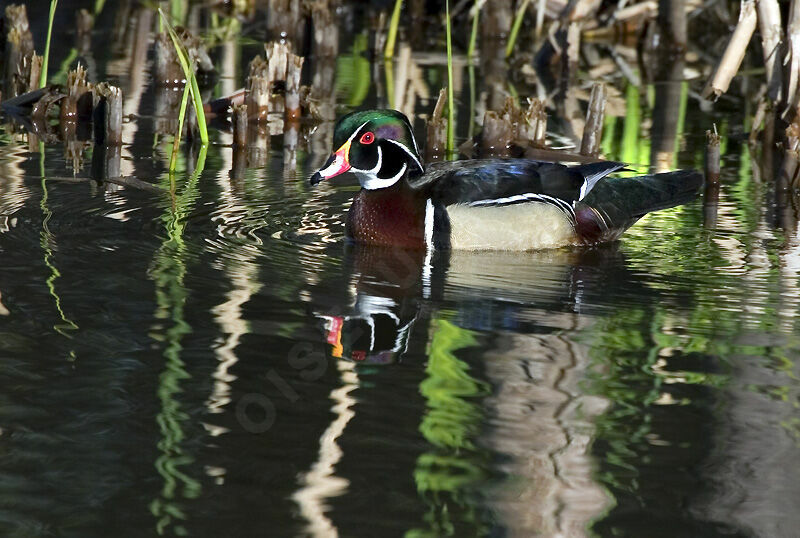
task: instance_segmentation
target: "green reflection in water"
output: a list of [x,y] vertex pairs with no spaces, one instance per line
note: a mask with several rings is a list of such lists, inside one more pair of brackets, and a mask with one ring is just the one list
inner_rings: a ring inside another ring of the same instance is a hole
[[[163,217],[167,236],[155,255],[151,275],[154,281],[158,308],[155,314],[155,318],[168,321],[172,324],[161,334],[153,334],[154,339],[164,342],[165,369],[159,377],[157,395],[161,404],[161,410],[155,418],[162,436],[156,447],[161,453],[155,463],[156,471],[162,476],[164,483],[159,496],[150,503],[150,511],[156,518],[156,531],[161,536],[173,524],[172,531],[179,536],[188,533],[183,525],[173,522],[186,519],[186,515],[177,499],[179,494],[185,499],[197,498],[201,492],[201,484],[181,470],[195,461],[192,456],[184,451],[182,444],[185,438],[183,424],[188,418],[177,398],[181,391],[180,382],[190,377],[181,358],[183,336],[192,333],[192,327],[184,320],[184,306],[188,296],[184,281],[186,273],[186,247],[183,237],[187,218],[198,196],[197,184],[205,164],[207,147],[202,145],[197,161],[196,167],[180,195],[172,192],[171,205]],[[175,186],[174,177],[168,177],[169,184]]]
[[[342,54],[337,57],[336,64],[335,92],[337,96],[337,101],[345,101],[351,107],[360,106],[368,94],[371,79],[369,62],[364,56],[368,46],[368,37],[365,32],[355,37],[352,48],[349,54]],[[387,91],[392,91],[391,85],[387,85]]]
[[[62,322],[53,326],[54,330],[71,339],[69,332],[80,328],[71,319],[67,317],[62,307],[61,300],[55,285],[57,279],[62,275],[53,262],[53,245],[55,245],[55,239],[49,228],[49,222],[52,216],[52,212],[48,205],[48,192],[44,168],[44,142],[39,142],[40,160],[40,171],[42,191],[42,197],[40,203],[40,207],[43,217],[40,241],[44,256],[43,261],[51,273],[45,282],[50,294],[53,298],[56,309]],[[76,357],[73,349],[69,354],[72,359]]]
[[472,332],[461,328],[448,321],[439,319],[433,321],[434,330],[426,368],[427,377],[420,385],[420,391],[427,401],[427,411],[419,427],[421,433],[433,447],[418,458],[414,474],[417,490],[429,508],[425,516],[426,528],[409,530],[405,536],[409,538],[455,535],[455,515],[480,531],[475,534],[485,534],[485,529],[480,529],[480,520],[475,500],[470,494],[475,486],[486,481],[487,454],[475,446],[474,439],[479,434],[484,414],[478,399],[490,393],[489,385],[470,376],[468,365],[453,353],[459,349],[475,346],[477,342]]

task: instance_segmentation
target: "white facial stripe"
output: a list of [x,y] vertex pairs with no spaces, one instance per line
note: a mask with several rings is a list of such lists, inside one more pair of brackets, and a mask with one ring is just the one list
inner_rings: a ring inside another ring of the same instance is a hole
[[[399,142],[391,139],[387,139],[387,141],[401,148],[404,152],[410,156],[417,165],[421,171],[425,171],[415,154],[410,151],[406,146]],[[413,139],[413,133],[412,136],[412,141],[415,146],[415,151],[417,151],[416,147],[416,143]]]
[[377,176],[377,174],[380,170],[382,166],[382,150],[380,146],[377,146],[377,152],[378,156],[376,165],[372,169],[368,170],[364,170],[363,173],[371,175]]
[[403,177],[407,169],[407,164],[403,162],[403,165],[399,172],[393,177],[386,179],[380,178],[375,174],[363,175],[359,175],[365,173],[361,171],[357,172],[361,183],[362,187],[368,190],[374,190],[389,187],[393,185]]
[[363,123],[353,132],[353,134],[349,137],[348,142],[352,142],[353,140],[364,126],[368,123],[368,121]]

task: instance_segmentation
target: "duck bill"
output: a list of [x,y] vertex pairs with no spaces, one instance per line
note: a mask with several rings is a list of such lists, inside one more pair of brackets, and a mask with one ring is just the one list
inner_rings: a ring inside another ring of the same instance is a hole
[[328,159],[323,167],[313,174],[310,180],[311,185],[315,185],[319,183],[323,180],[332,178],[348,171],[351,167],[348,158],[349,151],[351,142],[349,141],[343,145],[334,153]]

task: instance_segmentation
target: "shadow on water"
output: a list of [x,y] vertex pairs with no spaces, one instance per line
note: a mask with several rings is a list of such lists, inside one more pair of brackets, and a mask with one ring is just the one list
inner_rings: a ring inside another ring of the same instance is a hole
[[[626,68],[607,77],[609,97],[601,143],[604,156],[628,162],[636,172],[702,166],[704,133],[715,122],[722,136],[723,165],[715,208],[698,202],[646,216],[616,243],[588,248],[525,253],[481,252],[424,253],[344,244],[344,214],[357,187],[347,180],[310,189],[305,180],[331,151],[334,116],[353,107],[394,105],[410,113],[419,128],[446,76],[430,17],[413,1],[408,43],[400,39],[396,62],[384,63],[375,42],[381,7],[342,6],[331,34],[314,35],[287,10],[288,40],[307,53],[304,76],[324,121],[302,123],[288,136],[259,127],[257,147],[232,148],[233,135],[220,125],[207,149],[186,144],[173,177],[167,172],[180,92],[154,81],[156,18],[152,9],[131,1],[88,6],[96,16],[91,48],[74,35],[54,34],[51,76],[62,83],[76,58],[85,60],[90,77],[120,85],[124,95],[123,147],[101,149],[44,127],[40,141],[10,121],[0,128],[0,498],[0,532],[5,536],[100,536],[115,535],[276,536],[792,536],[798,526],[798,338],[800,252],[795,201],[771,183],[776,169],[769,148],[745,144],[749,77],[713,110],[698,98],[702,54],[693,49],[669,62],[635,65],[636,52],[624,44],[585,43],[572,82],[541,80],[503,56],[503,47],[487,48],[507,12],[493,13],[480,33],[485,51],[473,65],[459,56],[454,73],[459,137],[475,134],[486,110],[501,108],[508,95],[542,97],[548,104],[551,145],[579,144],[590,78],[615,64]],[[190,30],[207,38],[220,74],[208,97],[220,97],[238,89],[249,61],[279,24],[244,13],[226,14],[172,2]],[[61,1],[57,18],[66,26],[82,3]],[[31,26],[38,45],[46,15],[31,12]]]

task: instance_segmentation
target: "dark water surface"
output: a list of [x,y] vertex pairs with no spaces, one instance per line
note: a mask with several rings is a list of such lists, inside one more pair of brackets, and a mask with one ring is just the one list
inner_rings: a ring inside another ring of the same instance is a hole
[[[415,253],[350,247],[343,244],[344,211],[354,191],[351,183],[308,188],[305,179],[326,156],[328,139],[299,152],[296,172],[285,166],[281,138],[274,138],[268,164],[233,179],[230,136],[215,132],[201,174],[191,174],[199,153],[183,154],[176,195],[67,180],[73,171],[60,145],[47,145],[43,158],[7,126],[0,133],[0,461],[0,533],[4,536],[371,536],[795,536],[800,525],[800,423],[798,393],[800,239],[771,203],[771,189],[753,179],[748,151],[731,126],[716,223],[704,216],[702,202],[648,216],[614,245],[531,253],[456,253],[436,258],[429,274]],[[97,58],[97,69],[124,87],[127,112],[142,116],[126,125],[121,172],[166,187],[170,140],[154,142],[153,87],[124,74],[107,50]],[[691,95],[673,167],[699,167],[704,129],[722,117],[705,115]],[[647,163],[651,159],[648,136],[625,146],[625,116],[609,120],[608,156]],[[734,113],[721,120],[735,126],[742,122]],[[364,104],[381,101],[371,92]]]

